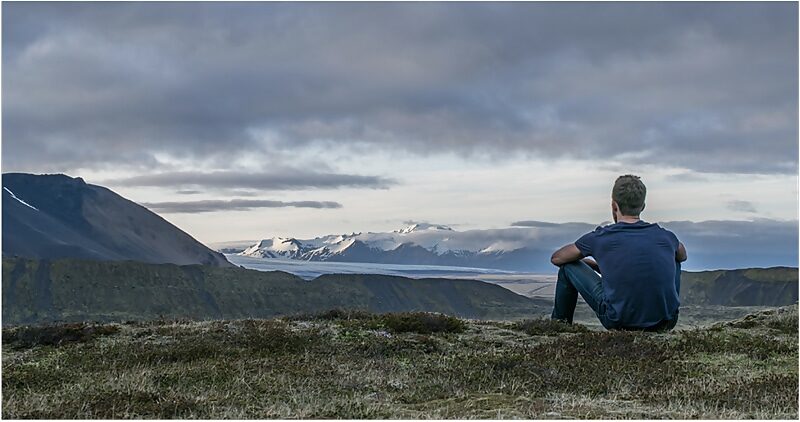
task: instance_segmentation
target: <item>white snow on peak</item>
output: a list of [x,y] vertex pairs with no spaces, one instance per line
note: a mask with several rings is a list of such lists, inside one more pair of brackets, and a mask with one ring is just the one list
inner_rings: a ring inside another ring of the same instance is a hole
[[298,251],[299,247],[297,240],[293,238],[284,238],[276,237],[271,240],[273,250],[278,251],[286,252],[291,251]]
[[483,254],[497,255],[538,244],[555,236],[558,243],[563,242],[564,237],[548,228],[528,228],[514,227],[499,229],[456,231],[446,226],[424,223],[417,223],[400,230],[388,232],[366,232],[320,236],[312,239],[278,238],[266,239],[256,243],[239,255],[263,258],[287,258],[308,261],[319,261],[346,254],[360,245],[366,247],[355,254],[361,257],[393,251],[403,244],[421,247],[437,255],[447,255],[466,258]]
[[26,206],[37,211],[39,211],[37,208],[29,204],[23,200],[19,198],[11,191],[8,188],[4,187],[2,188],[9,193],[14,199]]
[[274,238],[262,240],[249,247],[240,253],[241,255],[267,257],[283,256],[288,257],[294,255],[299,254],[301,245],[296,239],[292,238],[272,237]]
[[508,251],[512,251],[526,246],[525,242],[515,241],[504,241],[500,240],[502,241],[497,241],[484,248],[479,251],[479,253],[500,253]]
[[401,234],[407,234],[420,231],[427,230],[434,230],[453,231],[453,229],[447,226],[425,223],[415,223],[394,232]]
[[354,237],[349,237],[340,242],[334,244],[328,248],[329,252],[335,254],[340,253],[354,244],[356,240]]
[[351,234],[346,234],[338,235],[334,237],[328,237],[324,242],[324,243],[329,244],[336,244],[355,238],[361,234],[362,233],[355,233],[355,232]]

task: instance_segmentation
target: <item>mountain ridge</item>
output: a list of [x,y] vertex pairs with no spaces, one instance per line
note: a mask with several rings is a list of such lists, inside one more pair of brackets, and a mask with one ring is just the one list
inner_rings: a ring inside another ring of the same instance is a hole
[[[357,232],[349,234],[333,234],[312,238],[291,237],[291,233],[280,233],[286,239],[293,239],[300,243],[300,250],[293,259],[316,261],[333,260],[347,262],[422,264],[422,262],[402,261],[399,256],[404,249],[395,251],[401,244],[410,243],[426,249],[427,253],[419,252],[427,265],[460,266],[528,272],[548,272],[552,270],[549,260],[553,251],[597,228],[597,224],[573,222],[567,223],[548,223],[533,221],[513,222],[510,227],[487,228],[475,228],[459,231],[443,225],[430,224],[376,232]],[[683,269],[697,271],[718,268],[749,268],[753,267],[797,265],[797,222],[755,218],[749,220],[708,220],[695,222],[684,220],[652,222],[676,234],[687,249],[690,258]],[[250,256],[259,257],[271,254],[254,251],[257,240],[244,245],[239,242],[221,242],[214,249],[222,249],[229,254],[239,253],[249,248]],[[343,252],[348,247],[361,249],[357,259],[346,256]],[[370,251],[359,244],[349,245],[348,239],[355,239],[374,249]],[[261,252],[269,252],[268,247]]]
[[36,175],[23,173],[3,173],[2,178],[3,196],[2,224],[3,228],[2,255],[49,259],[62,258],[76,258],[106,260],[132,260],[152,263],[201,264],[216,266],[232,266],[223,255],[210,249],[160,216],[104,187],[86,183],[82,178],[74,178],[61,174]]
[[[239,255],[258,258],[282,258],[306,261],[356,262],[396,264],[435,265],[505,269],[516,269],[539,265],[530,256],[545,253],[526,245],[522,242],[510,242],[505,240],[481,242],[469,239],[469,232],[458,232],[448,226],[424,223],[415,223],[406,227],[389,232],[372,232],[322,236],[311,239],[299,239],[292,237],[275,237],[256,242],[238,253]],[[235,252],[228,248],[226,252]]]

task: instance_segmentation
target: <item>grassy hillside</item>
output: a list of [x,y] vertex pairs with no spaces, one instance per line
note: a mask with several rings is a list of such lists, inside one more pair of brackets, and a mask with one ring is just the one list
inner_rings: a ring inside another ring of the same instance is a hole
[[339,312],[286,319],[21,327],[3,330],[3,418],[722,418],[798,418],[798,334],[796,305],[705,328],[664,334],[621,332],[593,332],[583,327],[538,320],[523,323],[467,321],[426,314],[385,315]]
[[521,296],[495,285],[478,281],[431,279],[408,279],[400,277],[372,275],[323,276],[309,282],[287,273],[203,266],[74,260],[41,261],[22,259],[3,259],[2,312],[4,324],[40,323],[58,321],[119,321],[163,318],[226,319],[253,317],[259,318],[336,308],[351,308],[382,312],[425,310],[472,318],[494,318],[530,316],[544,311],[535,300]]
[[700,304],[734,306],[779,306],[797,303],[798,299],[798,268],[774,267],[772,268],[763,268],[731,270],[723,270],[696,272],[683,272],[681,279],[681,299],[683,304]]

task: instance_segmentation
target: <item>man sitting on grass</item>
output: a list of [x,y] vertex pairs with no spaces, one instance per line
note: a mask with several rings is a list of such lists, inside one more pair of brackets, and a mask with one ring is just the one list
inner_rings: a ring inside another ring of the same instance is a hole
[[681,262],[687,259],[685,247],[674,234],[658,225],[644,222],[638,217],[645,206],[646,188],[638,176],[624,175],[617,178],[612,191],[611,207],[614,223],[597,229],[580,237],[575,243],[564,246],[552,255],[551,262],[559,268],[552,319],[572,323],[578,292],[594,311],[604,327],[608,329],[628,329],[653,331],[670,330],[676,325],[678,317]]

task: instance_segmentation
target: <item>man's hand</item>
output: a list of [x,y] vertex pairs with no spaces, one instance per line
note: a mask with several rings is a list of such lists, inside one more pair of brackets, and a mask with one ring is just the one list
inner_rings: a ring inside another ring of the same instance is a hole
[[565,246],[554,252],[551,258],[551,263],[556,266],[560,266],[568,263],[580,260],[583,256],[582,254],[574,243]]
[[590,266],[593,270],[599,274],[601,274],[600,268],[596,261],[593,259],[589,258],[585,258],[584,257],[583,262]]
[[687,260],[688,256],[687,257],[687,252],[684,245],[683,244],[679,242],[678,248],[676,252],[676,262],[683,262]]

